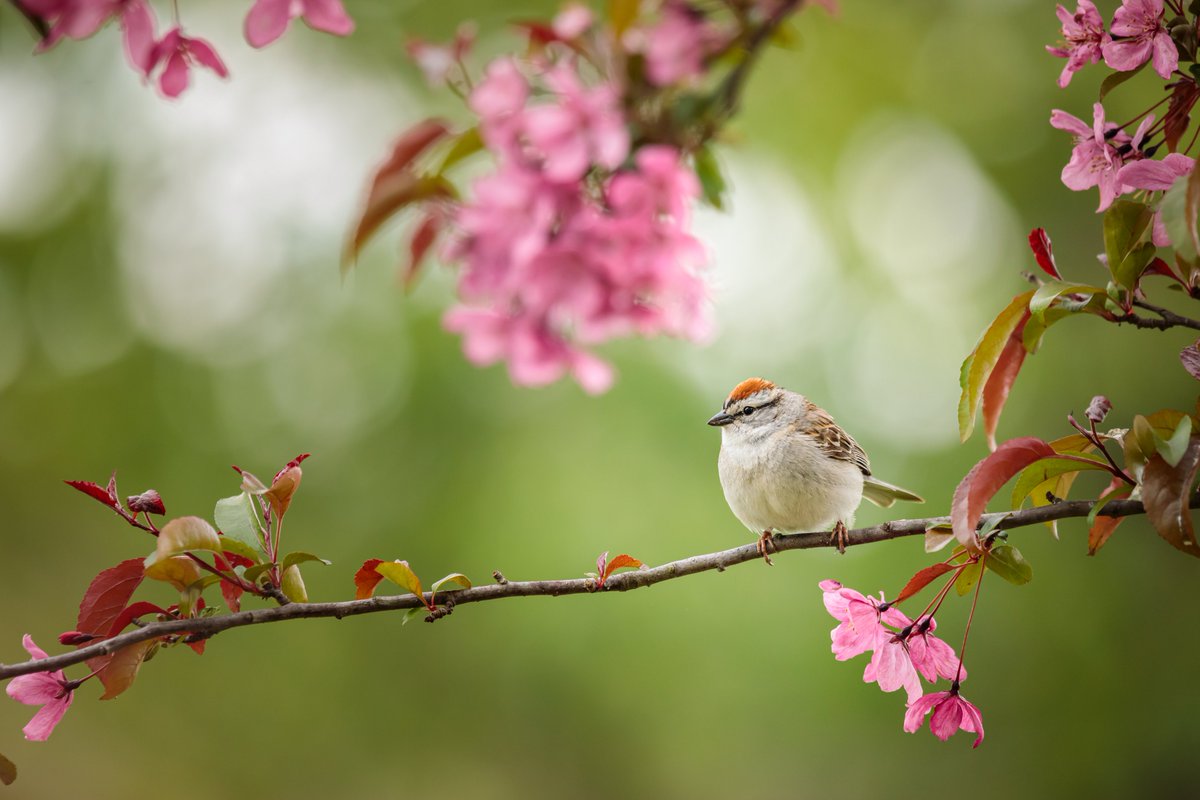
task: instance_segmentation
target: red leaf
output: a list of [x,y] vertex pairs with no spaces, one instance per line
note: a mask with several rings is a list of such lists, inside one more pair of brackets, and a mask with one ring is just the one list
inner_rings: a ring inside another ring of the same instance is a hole
[[126,606],[131,597],[144,578],[143,558],[132,558],[101,572],[91,582],[81,602],[75,629],[80,632],[104,635]]
[[138,495],[128,497],[126,502],[130,510],[134,512],[143,512],[148,514],[165,515],[165,507],[159,494],[156,490],[150,489]]
[[83,633],[76,631],[68,631],[59,635],[59,641],[61,645],[68,646],[74,645],[76,646],[88,643],[102,637],[95,634]]
[[1194,378],[1200,381],[1200,339],[1184,348],[1180,353],[1180,359],[1186,371]]
[[[240,611],[240,599],[244,591],[241,587],[226,580],[221,580],[219,586],[220,591],[228,609],[234,613]],[[218,570],[228,573],[232,571],[232,567],[239,564],[245,567],[252,565],[252,561],[235,553],[226,552],[222,554],[216,554],[214,558],[214,564]]]
[[105,637],[110,638],[117,635],[127,627],[133,619],[152,613],[167,615],[167,611],[152,603],[145,601],[138,601],[123,609],[110,626]]
[[[297,467],[308,458],[312,456],[310,453],[302,453],[283,466],[275,475],[272,480],[273,484],[279,480],[290,468]],[[238,471],[241,475],[241,470]]]
[[383,562],[383,559],[367,559],[353,577],[356,588],[356,599],[366,599],[372,597],[376,587],[384,577],[374,569]]
[[1051,241],[1043,228],[1035,228],[1030,233],[1028,239],[1036,260],[1040,267],[1053,278],[1060,280],[1062,279],[1054,260]]
[[1124,521],[1125,517],[1113,517],[1097,516],[1089,531],[1088,541],[1089,555],[1094,555],[1106,542],[1118,525]]
[[1026,311],[1007,341],[997,361],[984,386],[982,394],[982,412],[989,449],[996,450],[995,433],[1001,412],[1006,402],[1012,386],[1020,370],[1027,353],[1022,341],[1024,327],[1031,314]]
[[1023,437],[1007,441],[973,467],[956,488],[952,503],[951,515],[952,525],[956,539],[973,552],[978,550],[975,530],[988,502],[1006,482],[1023,469],[1042,458],[1052,457],[1057,454],[1046,442],[1035,437]]
[[558,41],[562,41],[552,26],[540,21],[516,21],[509,24],[526,33],[531,46],[543,46]]
[[93,482],[85,481],[73,481],[67,480],[66,484],[90,496],[109,507],[115,509],[120,505],[115,494]]
[[426,214],[418,225],[410,241],[409,248],[410,257],[407,265],[402,275],[402,281],[406,290],[410,289],[415,281],[426,255],[440,233],[443,222],[443,215],[435,210]]
[[597,564],[601,569],[600,577],[598,583],[602,586],[615,570],[626,567],[637,568],[644,566],[641,561],[627,554],[621,554],[615,557],[605,565],[602,566],[603,559],[607,556],[607,551],[598,560]]
[[448,134],[449,130],[445,122],[438,119],[428,119],[414,125],[397,140],[390,158],[375,172],[364,208],[348,244],[343,259],[343,272],[347,269],[364,244],[385,221],[407,204],[436,196],[451,196],[452,190],[441,176],[425,177],[419,176],[412,167],[413,160],[434,143]]
[[187,643],[190,648],[199,655],[203,655],[207,639],[201,639],[196,641]]
[[918,571],[907,583],[893,602],[898,603],[916,594],[938,577],[955,569],[949,563],[936,563]]

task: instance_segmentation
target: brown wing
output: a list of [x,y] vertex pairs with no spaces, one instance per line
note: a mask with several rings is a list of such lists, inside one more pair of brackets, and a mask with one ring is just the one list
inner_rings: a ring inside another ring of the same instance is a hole
[[809,431],[822,451],[834,459],[852,462],[866,475],[871,475],[869,460],[865,452],[850,435],[840,428],[829,414],[809,401],[805,404],[809,413]]

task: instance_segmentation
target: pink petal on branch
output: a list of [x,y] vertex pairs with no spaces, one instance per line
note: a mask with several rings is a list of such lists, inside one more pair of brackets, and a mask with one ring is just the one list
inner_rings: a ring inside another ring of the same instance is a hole
[[[74,692],[67,689],[68,681],[61,670],[19,676],[12,679],[6,688],[7,695],[24,704],[43,706],[23,729],[26,740],[43,741],[49,737],[72,703]],[[33,659],[44,659],[48,655],[36,645],[27,633],[23,638],[23,646]]]
[[932,710],[929,727],[936,737],[944,741],[959,730],[963,730],[978,734],[972,746],[977,748],[983,740],[984,733],[981,715],[978,709],[959,695],[956,686],[950,691],[927,694],[910,703],[905,715],[903,728],[907,732],[914,733],[924,724],[925,716]]
[[1006,482],[1027,466],[1042,458],[1053,457],[1056,453],[1046,442],[1035,437],[1022,437],[1004,442],[992,453],[979,462],[970,470],[957,487],[952,501],[951,518],[956,539],[974,553],[979,550],[975,530],[988,502]]
[[354,29],[354,22],[347,14],[340,0],[257,0],[246,16],[244,30],[248,43],[257,48],[263,47],[281,37],[293,19],[301,18],[313,29],[341,36],[349,35]]
[[1102,45],[1102,53],[1106,64],[1115,70],[1126,71],[1135,69],[1151,59],[1155,71],[1164,79],[1168,79],[1178,66],[1178,52],[1164,24],[1164,6],[1162,0],[1124,0],[1120,8],[1116,10],[1111,28],[1112,39]]
[[1080,0],[1074,15],[1061,5],[1057,7],[1057,15],[1062,25],[1062,32],[1066,47],[1062,48],[1049,46],[1046,48],[1052,55],[1069,59],[1058,80],[1058,86],[1065,88],[1069,83],[1073,74],[1087,64],[1098,62],[1102,57],[1102,46],[1111,40],[1105,31],[1102,18],[1093,3],[1088,0]]
[[1118,173],[1118,179],[1128,187],[1153,191],[1165,191],[1171,188],[1177,179],[1191,173],[1195,164],[1195,160],[1181,153],[1170,153],[1161,160],[1143,159],[1124,165]]
[[130,64],[144,76],[148,76],[154,65],[153,57],[155,48],[155,19],[150,6],[142,0],[131,0],[125,4],[120,17],[120,25],[122,30],[124,47]]

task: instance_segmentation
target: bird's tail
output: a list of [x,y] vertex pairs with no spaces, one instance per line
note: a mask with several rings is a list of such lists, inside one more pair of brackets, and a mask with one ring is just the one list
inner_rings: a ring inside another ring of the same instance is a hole
[[872,476],[864,476],[863,494],[865,498],[878,506],[885,508],[891,507],[898,500],[902,500],[923,503],[924,499],[915,493],[880,480]]

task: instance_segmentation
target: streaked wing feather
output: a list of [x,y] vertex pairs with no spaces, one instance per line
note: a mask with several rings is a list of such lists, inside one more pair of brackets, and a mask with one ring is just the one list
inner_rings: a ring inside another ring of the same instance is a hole
[[865,452],[850,435],[838,426],[830,415],[810,402],[808,408],[810,419],[809,431],[817,442],[820,449],[827,455],[834,459],[851,462],[858,466],[864,475],[871,475],[869,460]]

